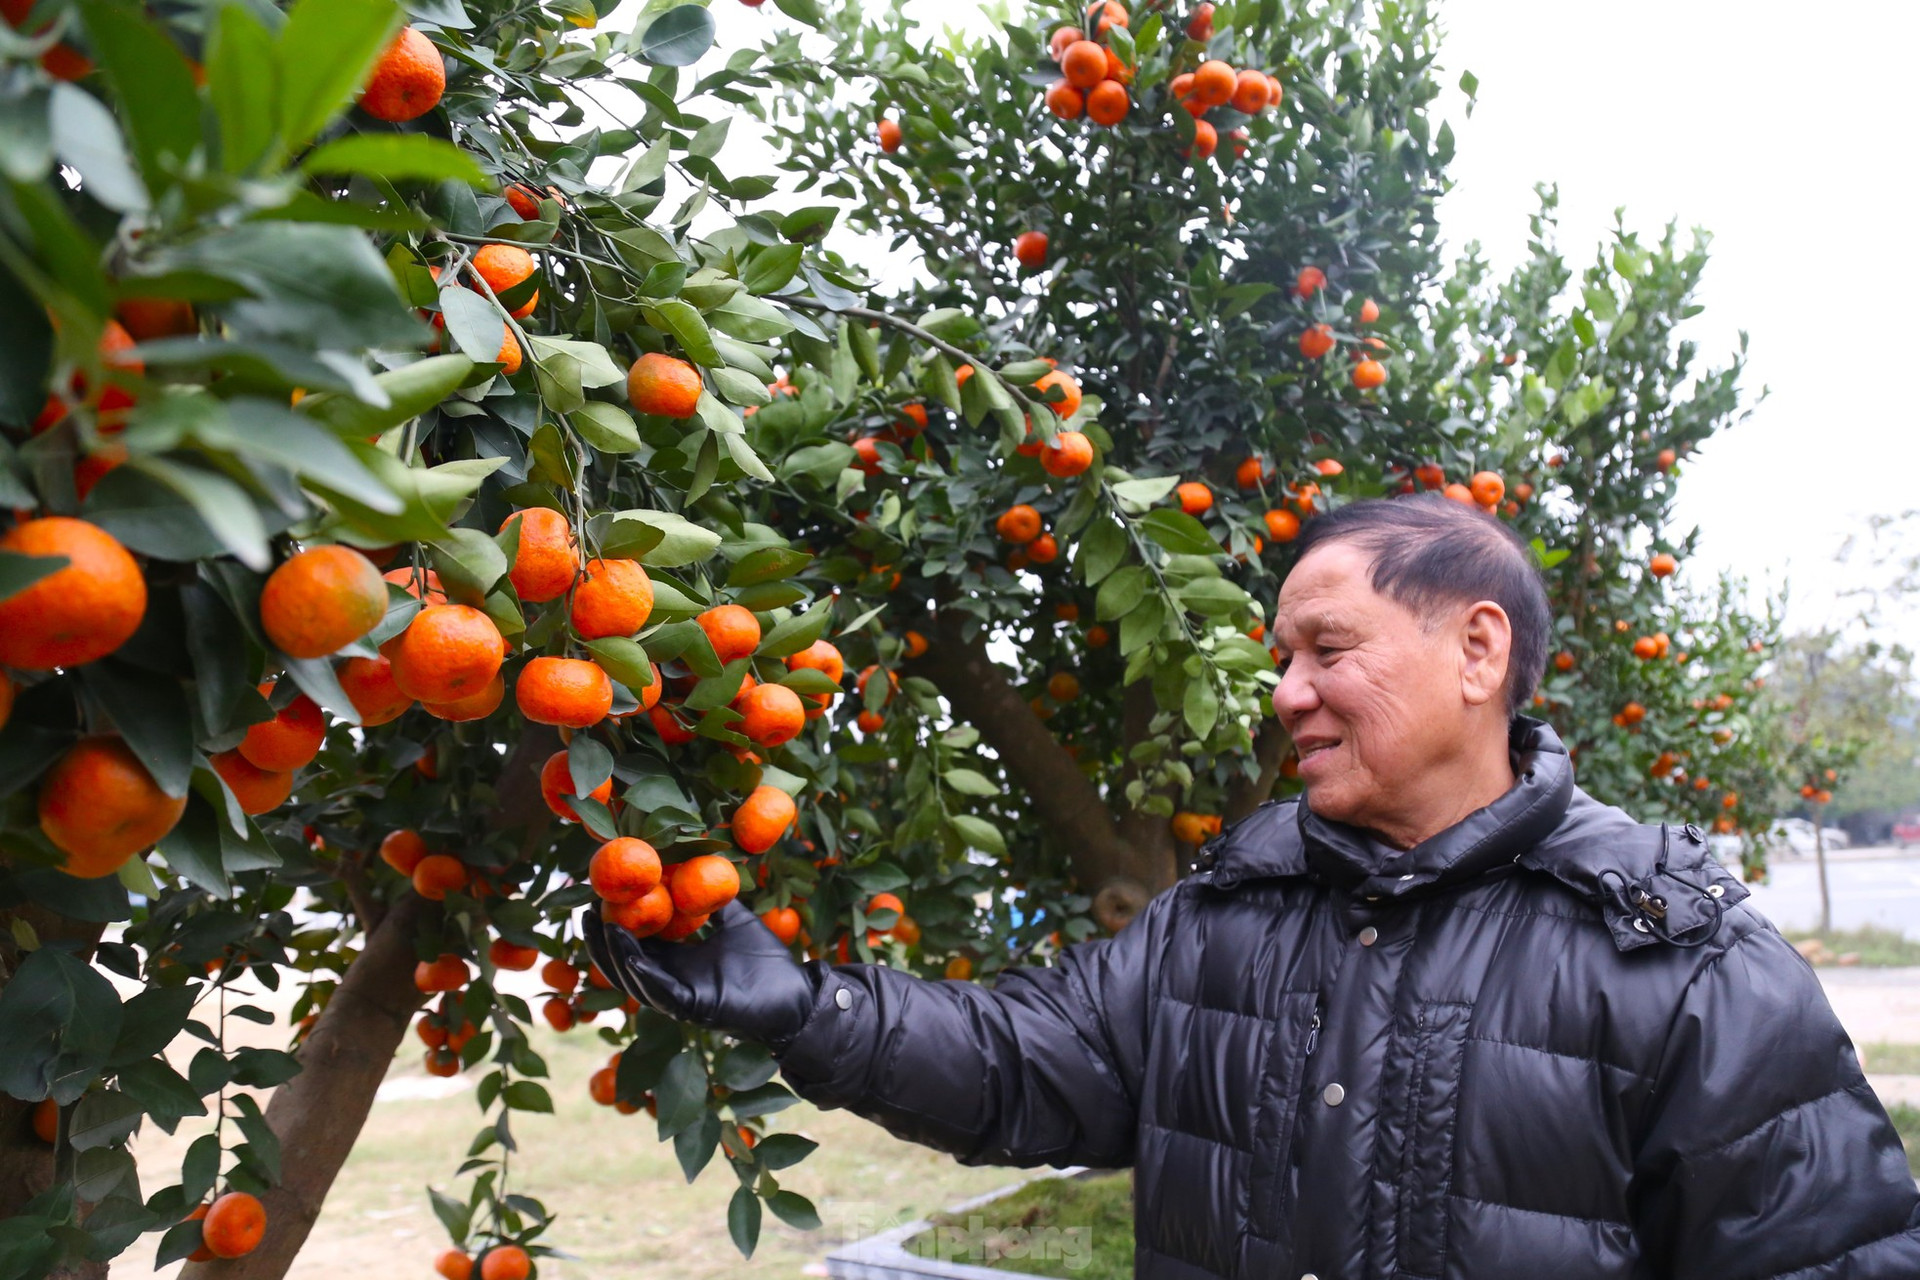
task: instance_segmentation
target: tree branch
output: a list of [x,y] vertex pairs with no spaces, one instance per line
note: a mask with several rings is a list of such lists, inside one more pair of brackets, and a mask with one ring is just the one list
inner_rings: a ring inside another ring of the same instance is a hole
[[935,615],[929,649],[908,668],[933,682],[958,716],[975,726],[1026,791],[1037,817],[1062,839],[1076,882],[1095,898],[1094,915],[1104,927],[1117,932],[1171,876],[1156,875],[1150,860],[1124,838],[1102,795],[1033,712],[1006,675],[988,656],[982,637],[966,638],[959,619],[950,611]]

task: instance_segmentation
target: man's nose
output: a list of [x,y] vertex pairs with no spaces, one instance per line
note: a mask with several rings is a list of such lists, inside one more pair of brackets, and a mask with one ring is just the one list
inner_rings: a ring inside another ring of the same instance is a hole
[[1274,711],[1284,727],[1289,728],[1303,716],[1318,705],[1317,693],[1313,686],[1306,663],[1296,660],[1289,664],[1272,696]]

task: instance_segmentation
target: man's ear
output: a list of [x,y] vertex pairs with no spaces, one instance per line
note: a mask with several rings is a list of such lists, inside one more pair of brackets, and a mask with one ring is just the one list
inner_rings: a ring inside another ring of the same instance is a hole
[[1468,704],[1478,706],[1504,697],[1512,649],[1512,632],[1509,618],[1497,603],[1482,600],[1468,607],[1460,635],[1462,664],[1461,668],[1462,694]]

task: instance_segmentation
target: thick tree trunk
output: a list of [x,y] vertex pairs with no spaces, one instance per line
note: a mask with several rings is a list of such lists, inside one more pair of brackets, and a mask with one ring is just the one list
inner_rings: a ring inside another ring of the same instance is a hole
[[943,614],[933,622],[930,649],[909,668],[934,682],[957,716],[975,726],[1026,790],[1036,813],[1068,849],[1071,870],[1080,887],[1094,897],[1094,916],[1104,927],[1117,932],[1159,891],[1175,882],[1174,850],[1164,819],[1154,819],[1159,835],[1130,820],[1116,821],[1100,792],[1037,717],[1003,671],[988,657],[983,639],[965,639],[959,619]]
[[[379,1086],[423,999],[414,984],[415,937],[426,903],[409,892],[386,910],[297,1053],[303,1071],[275,1090],[264,1115],[285,1153],[281,1183],[262,1197],[269,1225],[262,1245],[244,1258],[187,1264],[179,1280],[281,1280],[307,1240],[332,1185],[360,1134]],[[498,789],[499,803],[488,824],[500,829],[536,831],[547,813],[538,786],[538,766],[559,744],[552,730],[530,730],[503,763]]]
[[344,977],[297,1054],[303,1071],[275,1090],[264,1115],[284,1150],[282,1181],[262,1195],[269,1226],[261,1245],[244,1258],[187,1264],[181,1280],[275,1280],[283,1276],[308,1237],[333,1182],[358,1137],[379,1086],[424,996],[414,987],[414,935],[425,901],[408,893],[390,909]]

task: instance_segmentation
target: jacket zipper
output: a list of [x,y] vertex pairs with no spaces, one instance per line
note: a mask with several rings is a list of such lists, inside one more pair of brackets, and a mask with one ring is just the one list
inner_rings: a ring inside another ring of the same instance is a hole
[[1316,1005],[1313,1013],[1305,1046],[1305,1054],[1310,1057],[1316,1049],[1322,1025],[1322,1012],[1320,1006]]

